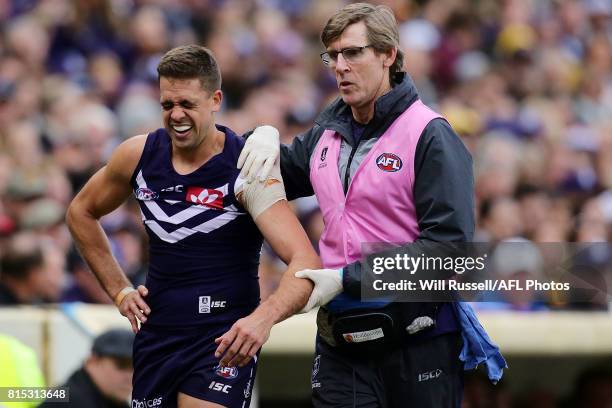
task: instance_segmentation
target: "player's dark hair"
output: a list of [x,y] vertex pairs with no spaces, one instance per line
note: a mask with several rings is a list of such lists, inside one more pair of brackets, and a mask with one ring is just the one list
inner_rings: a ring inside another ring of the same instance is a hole
[[200,80],[203,89],[211,93],[221,88],[221,75],[216,61],[212,53],[208,48],[197,45],[186,45],[174,48],[167,52],[162,58],[157,68],[158,76],[158,80],[162,77],[177,79],[192,79],[196,78]]

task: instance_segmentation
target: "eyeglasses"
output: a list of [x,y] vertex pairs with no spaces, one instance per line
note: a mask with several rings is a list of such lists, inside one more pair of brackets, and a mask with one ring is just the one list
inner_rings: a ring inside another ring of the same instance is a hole
[[333,66],[337,63],[338,55],[341,54],[348,64],[358,61],[356,60],[362,55],[364,50],[369,47],[372,47],[372,45],[364,45],[366,46],[354,47],[349,47],[342,49],[338,51],[334,50],[325,52],[320,54],[320,56],[324,64],[328,66]]

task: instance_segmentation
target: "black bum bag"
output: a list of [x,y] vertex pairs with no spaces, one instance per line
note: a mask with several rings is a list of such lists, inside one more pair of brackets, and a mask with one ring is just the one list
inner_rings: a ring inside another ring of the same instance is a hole
[[416,318],[426,316],[431,318],[435,324],[439,303],[392,303],[380,309],[357,309],[334,314],[322,306],[317,316],[318,335],[330,346],[349,351],[360,351],[377,350],[406,342],[408,338],[416,336],[408,333],[405,328]]

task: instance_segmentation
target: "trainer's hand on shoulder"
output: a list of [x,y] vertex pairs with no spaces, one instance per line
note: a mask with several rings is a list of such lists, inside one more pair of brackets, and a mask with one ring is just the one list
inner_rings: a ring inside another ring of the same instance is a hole
[[315,307],[324,305],[343,291],[342,277],[343,271],[342,269],[307,269],[296,272],[295,275],[297,277],[311,280],[315,285],[307,303],[300,312],[305,313],[309,311]]
[[115,299],[115,303],[122,315],[128,318],[132,327],[133,332],[136,333],[139,331],[138,320],[142,323],[147,322],[147,317],[150,313],[150,309],[144,299],[142,299],[148,295],[148,289],[141,284],[137,289],[126,287],[119,293]]
[[265,181],[270,173],[276,160],[279,156],[280,152],[279,131],[275,128],[268,125],[257,127],[247,140],[238,159],[237,167],[242,169],[240,176],[249,182],[253,182],[258,175],[261,182]]
[[218,347],[215,353],[215,357],[220,359],[220,366],[238,366],[243,367],[253,358],[261,347],[268,340],[273,323],[270,318],[256,311],[250,315],[235,322],[228,332],[214,340]]

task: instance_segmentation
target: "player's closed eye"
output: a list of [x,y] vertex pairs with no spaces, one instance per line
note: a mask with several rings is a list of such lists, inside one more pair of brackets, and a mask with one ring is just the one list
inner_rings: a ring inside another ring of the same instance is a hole
[[[187,109],[192,109],[196,106],[194,103],[187,101],[181,101],[179,104],[182,108]],[[167,111],[171,110],[174,106],[175,105],[171,102],[163,102],[165,103],[161,103],[162,109],[166,111]]]

